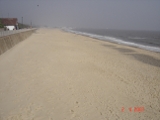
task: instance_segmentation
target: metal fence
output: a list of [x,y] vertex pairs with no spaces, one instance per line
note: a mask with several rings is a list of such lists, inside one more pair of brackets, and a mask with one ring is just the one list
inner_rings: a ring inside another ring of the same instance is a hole
[[0,31],[0,37],[6,36],[14,34],[28,31],[33,30],[37,30],[34,28],[30,29],[22,29],[9,31]]

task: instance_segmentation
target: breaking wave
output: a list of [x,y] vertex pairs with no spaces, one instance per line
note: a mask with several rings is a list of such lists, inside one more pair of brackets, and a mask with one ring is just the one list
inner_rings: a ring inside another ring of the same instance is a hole
[[[88,33],[84,32],[76,31],[71,28],[63,28],[61,29],[67,32],[70,32],[75,34],[82,35],[97,39],[102,40],[108,41],[120,44],[122,44],[130,46],[136,47],[147,50],[155,52],[160,52],[160,47],[151,46],[147,45],[139,44],[140,43],[129,42],[118,38],[107,36],[103,36],[95,34]],[[135,39],[137,39],[136,37]]]

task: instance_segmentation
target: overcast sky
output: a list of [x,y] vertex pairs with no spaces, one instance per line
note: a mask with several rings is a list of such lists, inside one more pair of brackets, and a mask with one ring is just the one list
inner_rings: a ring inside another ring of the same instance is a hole
[[29,24],[32,20],[32,23],[38,25],[42,26],[59,27],[71,27],[76,28],[74,27],[87,28],[100,28],[107,29],[105,28],[114,29],[127,29],[150,30],[160,30],[160,0],[0,0],[0,17],[6,18],[8,17],[14,17],[18,18],[18,21],[21,22],[21,18],[24,17],[24,23]]

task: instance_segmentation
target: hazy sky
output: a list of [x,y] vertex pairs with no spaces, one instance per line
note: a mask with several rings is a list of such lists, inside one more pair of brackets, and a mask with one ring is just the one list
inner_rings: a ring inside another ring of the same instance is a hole
[[42,26],[46,25],[52,27],[56,26],[59,27],[70,27],[93,28],[100,28],[107,29],[105,28],[116,29],[131,29],[154,30],[160,30],[160,0],[0,0],[0,17],[17,17],[19,22],[21,22],[22,15],[24,19],[24,23],[29,24],[32,20],[33,24]]

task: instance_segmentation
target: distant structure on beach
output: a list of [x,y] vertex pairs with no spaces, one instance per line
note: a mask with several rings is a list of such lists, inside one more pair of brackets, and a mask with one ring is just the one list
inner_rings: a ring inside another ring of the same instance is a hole
[[5,27],[10,26],[14,26],[16,28],[14,29],[19,29],[18,26],[18,19],[16,18],[1,18],[1,22],[4,26]]

